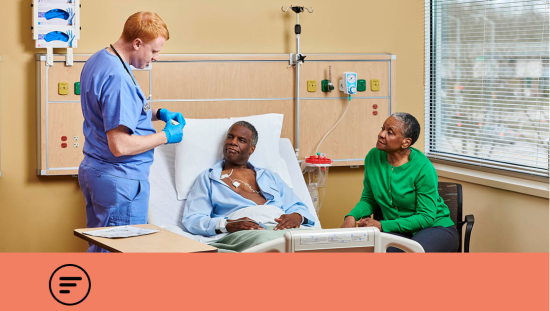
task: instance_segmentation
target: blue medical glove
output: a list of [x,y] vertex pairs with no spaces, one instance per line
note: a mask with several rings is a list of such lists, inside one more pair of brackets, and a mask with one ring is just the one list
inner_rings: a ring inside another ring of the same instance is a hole
[[72,46],[73,40],[75,36],[73,34],[71,30],[67,30],[67,34],[69,38],[68,41],[68,47],[72,48]]
[[165,133],[167,137],[167,144],[169,144],[178,143],[182,141],[183,131],[183,127],[184,129],[185,122],[175,125],[171,123],[173,122],[167,122],[165,127],[163,130]]
[[68,23],[69,25],[73,25],[73,19],[75,15],[75,14],[72,8],[69,8],[67,11],[68,15],[69,13]]
[[168,123],[169,120],[174,120],[181,124],[183,124],[184,127],[186,123],[181,113],[177,112],[172,112],[164,108],[162,108],[159,113],[160,119],[165,122]]

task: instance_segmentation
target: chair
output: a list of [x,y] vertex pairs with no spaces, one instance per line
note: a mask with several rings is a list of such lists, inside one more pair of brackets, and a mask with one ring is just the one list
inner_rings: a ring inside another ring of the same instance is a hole
[[[449,208],[450,212],[450,216],[452,220],[456,225],[457,230],[459,234],[459,247],[457,252],[462,252],[462,229],[465,223],[466,225],[466,230],[464,240],[464,252],[469,254],[470,239],[472,230],[475,220],[473,215],[466,215],[463,221],[463,209],[462,188],[461,184],[444,182],[438,182],[438,191],[445,203]],[[373,215],[373,218],[378,220],[383,219],[380,209],[377,209]]]
[[462,252],[462,229],[465,223],[466,225],[466,230],[464,238],[464,252],[469,254],[470,239],[472,230],[475,220],[473,215],[466,215],[463,221],[463,208],[462,188],[461,184],[444,182],[438,182],[438,191],[445,203],[449,207],[451,220],[456,224],[457,229],[459,233],[459,247],[457,252]]

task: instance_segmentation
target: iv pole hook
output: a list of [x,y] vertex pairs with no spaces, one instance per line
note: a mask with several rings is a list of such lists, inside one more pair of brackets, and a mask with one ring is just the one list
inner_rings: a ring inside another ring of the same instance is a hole
[[292,5],[284,9],[284,6],[281,7],[282,12],[287,12],[288,10],[288,9],[292,8],[295,13],[299,13],[304,11],[304,9],[308,11],[309,13],[313,13],[314,10],[313,7],[308,8],[306,7],[298,7],[300,6],[294,7]]

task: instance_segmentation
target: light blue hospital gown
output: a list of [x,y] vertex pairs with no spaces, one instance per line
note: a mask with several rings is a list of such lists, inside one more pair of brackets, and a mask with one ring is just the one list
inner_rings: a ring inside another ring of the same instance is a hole
[[[147,102],[146,97],[138,85],[135,85],[118,57],[102,49],[89,58],[83,68],[81,75],[81,105],[84,118],[83,129],[85,140],[83,148],[84,158],[79,167],[79,183],[86,202],[87,228],[147,223],[149,196],[149,170],[153,160],[153,149],[137,155],[115,157],[109,149],[106,133],[122,124],[129,129],[129,134],[143,136],[155,133],[151,119],[151,110],[146,111],[144,106]],[[89,252],[106,251],[90,244]],[[125,63],[126,68],[131,72],[129,65]]]
[[[245,198],[233,190],[224,182],[220,178],[224,161],[220,161],[211,168],[205,171],[198,177],[189,194],[184,208],[182,224],[184,230],[195,235],[210,236],[215,235],[217,221],[221,218],[227,218],[228,215],[242,208],[257,205],[255,202]],[[307,207],[286,183],[281,179],[279,175],[263,168],[254,167],[249,161],[247,167],[256,170],[256,180],[262,194],[267,201],[264,205],[273,205],[279,207],[286,214],[298,213],[309,221],[304,226],[312,226],[315,224],[313,220],[314,218],[309,212]]]

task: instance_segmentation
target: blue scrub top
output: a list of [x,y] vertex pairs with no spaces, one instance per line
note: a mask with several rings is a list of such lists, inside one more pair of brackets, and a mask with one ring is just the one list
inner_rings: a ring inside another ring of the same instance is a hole
[[[129,134],[144,136],[156,133],[153,127],[151,117],[152,113],[150,108],[146,113],[144,106],[147,102],[146,97],[138,85],[134,85],[132,78],[128,74],[117,56],[109,53],[106,49],[102,49],[90,57],[84,66],[81,75],[81,105],[84,118],[83,129],[85,140],[83,151],[85,156],[83,164],[112,175],[124,178],[144,180],[148,179],[150,167],[153,161],[153,149],[137,155],[115,157],[109,149],[106,132],[122,125],[128,128]],[[132,74],[129,64],[124,61],[124,64]]]

